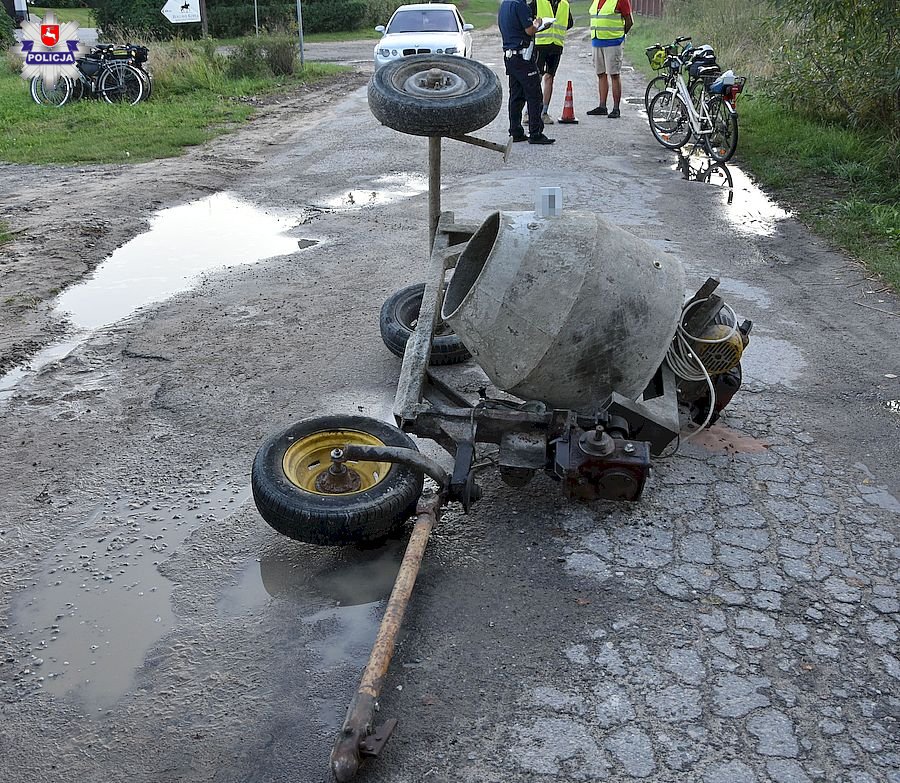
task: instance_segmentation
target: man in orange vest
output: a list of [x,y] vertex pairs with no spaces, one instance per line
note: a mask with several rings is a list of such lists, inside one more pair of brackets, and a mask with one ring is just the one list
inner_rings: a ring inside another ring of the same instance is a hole
[[[598,78],[599,98],[600,102],[597,108],[587,111],[588,115],[606,115],[610,118],[620,118],[620,105],[622,89],[620,76],[623,56],[622,52],[625,36],[633,24],[632,10],[630,0],[593,0],[590,7],[593,62]],[[608,113],[606,106],[610,84],[612,85],[613,107]]]

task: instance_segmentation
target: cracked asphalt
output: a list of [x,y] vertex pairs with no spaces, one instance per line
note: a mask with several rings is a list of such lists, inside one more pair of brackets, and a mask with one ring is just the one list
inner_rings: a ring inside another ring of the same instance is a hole
[[[871,308],[900,313],[899,299],[764,198],[734,165],[735,193],[681,177],[674,156],[654,143],[640,110],[643,79],[625,74],[626,105],[621,121],[585,116],[596,96],[587,43],[575,39],[564,54],[561,79],[573,79],[578,126],[552,127],[553,148],[516,145],[506,166],[495,153],[445,141],[442,204],[463,220],[482,219],[491,209],[531,209],[537,186],[561,185],[565,209],[595,210],[683,261],[691,288],[716,275],[727,301],[756,325],[743,363],[745,383],[718,425],[657,462],[640,503],[570,503],[544,475],[522,490],[505,486],[490,468],[479,474],[485,495],[468,516],[450,507],[429,545],[378,714],[401,722],[381,757],[364,766],[361,783],[633,783],[900,783],[900,656],[897,652],[900,568],[900,419],[890,404],[900,398],[900,320]],[[309,112],[288,103],[232,137],[188,157],[191,178],[173,182],[172,163],[54,170],[70,183],[105,177],[91,198],[102,212],[129,186],[130,223],[90,239],[108,252],[140,231],[153,212],[220,190],[255,208],[290,220],[298,250],[250,265],[210,270],[190,288],[87,335],[66,356],[24,376],[0,404],[0,777],[7,782],[329,781],[328,755],[376,631],[402,548],[395,543],[375,552],[313,548],[281,537],[262,522],[248,497],[250,460],[265,434],[301,417],[342,411],[388,418],[400,366],[377,335],[378,309],[389,293],[423,278],[425,141],[377,126],[358,78]],[[31,228],[5,251],[6,280],[56,274],[70,283],[84,251],[64,230],[49,236]],[[26,319],[7,313],[5,344],[44,346],[63,330],[47,293]],[[36,219],[74,226],[84,206],[47,180]],[[35,168],[4,167],[0,175],[10,205],[27,204]],[[475,53],[499,72],[499,41],[482,33]],[[499,142],[507,130],[503,112],[479,135]]]

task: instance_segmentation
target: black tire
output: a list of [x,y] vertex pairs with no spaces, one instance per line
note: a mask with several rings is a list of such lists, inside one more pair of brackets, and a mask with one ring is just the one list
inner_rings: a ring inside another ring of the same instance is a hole
[[77,78],[79,79],[74,79],[72,83],[72,93],[69,99],[70,103],[78,101],[84,97],[86,88],[86,83],[82,77]]
[[31,78],[30,87],[31,96],[35,103],[45,106],[61,107],[69,101],[72,93],[72,81],[66,77],[60,77],[53,86],[47,85],[41,75]]
[[644,102],[644,106],[645,110],[649,111],[649,106],[653,97],[667,88],[668,84],[667,80],[665,76],[660,75],[653,78],[648,84],[645,91]]
[[[502,89],[497,76],[486,66],[475,60],[445,55],[418,55],[395,60],[377,70],[370,81],[368,89],[368,103],[373,115],[384,125],[400,132],[422,136],[453,136],[470,133],[490,123],[499,113],[502,102]],[[434,85],[425,84],[425,75],[433,70],[436,78]]]
[[331,464],[327,456],[331,449],[352,442],[397,446],[417,450],[413,441],[396,427],[368,417],[333,415],[304,420],[268,437],[257,452],[252,466],[251,485],[255,503],[263,519],[277,531],[291,538],[316,545],[341,545],[382,540],[398,529],[414,510],[423,486],[423,475],[409,467],[393,463],[386,468],[380,463],[347,463],[348,468],[371,466],[377,473],[368,486],[341,494],[331,494],[303,487],[295,480],[298,476],[310,483]]
[[665,91],[658,94],[651,100],[648,117],[652,133],[658,142],[663,146],[669,149],[678,149],[689,141],[692,133],[689,120],[688,111],[682,99],[674,91]]
[[[402,358],[408,341],[414,332],[424,294],[425,284],[419,283],[405,288],[391,295],[382,305],[380,317],[380,332],[385,345],[394,354]],[[470,359],[471,355],[460,339],[450,327],[442,322],[432,341],[430,365],[446,365],[459,363]]]
[[700,102],[704,93],[705,85],[702,79],[697,79],[690,83],[688,90],[694,107],[699,113]]
[[736,150],[738,142],[738,131],[737,114],[731,109],[723,98],[715,96],[708,101],[708,109],[712,126],[712,132],[706,138],[706,146],[710,157],[721,163],[729,161],[733,156]]
[[143,93],[141,99],[143,101],[149,100],[152,94],[152,79],[149,73],[142,68],[137,66],[134,66],[141,79],[143,88]]
[[137,104],[143,98],[143,81],[136,68],[130,65],[114,64],[103,70],[99,78],[98,90],[103,99],[108,103],[127,103],[131,105]]

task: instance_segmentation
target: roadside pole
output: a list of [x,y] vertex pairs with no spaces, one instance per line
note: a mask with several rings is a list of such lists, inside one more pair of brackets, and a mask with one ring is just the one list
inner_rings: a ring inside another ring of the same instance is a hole
[[301,69],[304,65],[304,52],[303,29],[302,17],[301,0],[297,0],[296,4],[297,12],[298,28],[300,51],[300,59]]
[[256,36],[259,37],[259,31],[258,8],[258,0],[254,0],[254,10],[255,24]]
[[201,33],[203,38],[208,38],[208,24],[206,6],[206,0],[199,0],[201,21]]

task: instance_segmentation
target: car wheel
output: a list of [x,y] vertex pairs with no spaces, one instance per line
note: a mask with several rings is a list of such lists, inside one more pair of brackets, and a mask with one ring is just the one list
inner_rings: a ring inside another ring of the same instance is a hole
[[493,72],[480,62],[449,55],[420,55],[391,62],[375,72],[369,84],[368,103],[373,115],[384,125],[400,132],[422,136],[457,136],[477,130],[490,123],[499,113],[502,102],[502,90],[499,80]]
[[423,487],[424,476],[412,468],[388,462],[346,462],[346,477],[339,484],[329,477],[332,450],[346,445],[393,446],[417,450],[413,441],[396,427],[374,419],[358,416],[334,415],[303,420],[269,437],[258,450],[252,466],[251,486],[255,504],[263,519],[277,531],[294,539],[317,545],[342,545],[382,540],[396,530],[412,514]]

